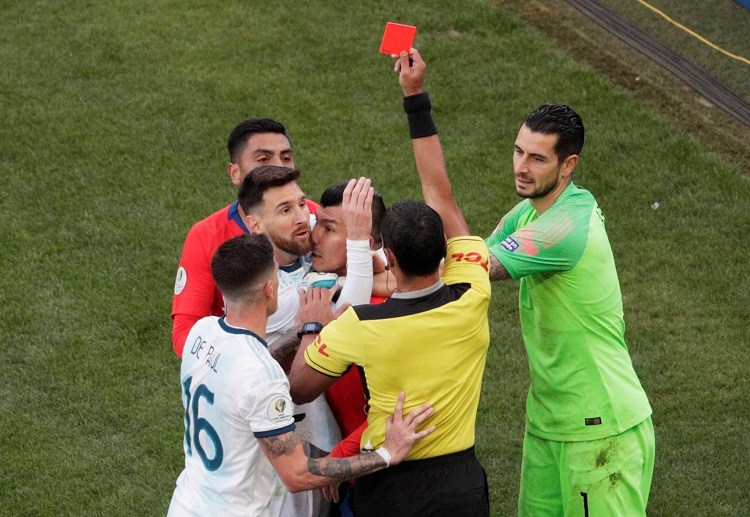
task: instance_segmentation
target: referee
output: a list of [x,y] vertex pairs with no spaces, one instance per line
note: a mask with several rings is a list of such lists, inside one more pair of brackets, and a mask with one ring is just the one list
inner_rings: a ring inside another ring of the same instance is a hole
[[[359,444],[363,450],[376,450],[383,445],[385,425],[400,391],[410,393],[405,411],[429,399],[435,410],[430,422],[438,428],[414,446],[402,464],[358,479],[354,502],[356,516],[409,515],[490,515],[486,475],[474,452],[475,425],[489,336],[487,313],[490,299],[489,252],[482,238],[469,235],[467,224],[453,197],[444,166],[441,180],[421,178],[423,166],[443,162],[442,151],[430,113],[427,94],[410,95],[404,83],[404,102],[426,203],[400,201],[387,210],[381,229],[385,255],[396,282],[393,296],[382,304],[351,307],[317,335],[305,336],[289,375],[293,400],[299,404],[314,399],[355,363],[363,368],[369,405],[368,424]],[[438,270],[442,259],[446,258],[442,278]],[[420,58],[413,66],[425,66]]]

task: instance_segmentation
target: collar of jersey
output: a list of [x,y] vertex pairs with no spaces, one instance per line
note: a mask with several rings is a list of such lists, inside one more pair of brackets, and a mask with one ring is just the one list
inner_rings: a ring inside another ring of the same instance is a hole
[[244,335],[250,335],[256,339],[267,348],[267,344],[265,340],[250,330],[238,327],[234,327],[227,323],[224,316],[221,316],[218,321],[220,326],[225,332],[233,334]]
[[445,285],[443,281],[440,280],[431,286],[421,290],[416,291],[404,292],[394,292],[391,297],[393,298],[410,299],[417,298],[431,294],[435,292],[441,288]]
[[552,206],[555,206],[563,200],[572,195],[580,189],[571,181],[568,185],[563,191]]
[[303,267],[304,265],[302,256],[298,258],[298,259],[291,263],[286,265],[280,266],[279,265],[279,269],[288,273],[291,273]]
[[235,200],[229,207],[228,214],[228,218],[233,221],[241,228],[244,233],[249,233],[249,230],[246,226],[239,212],[239,201]]

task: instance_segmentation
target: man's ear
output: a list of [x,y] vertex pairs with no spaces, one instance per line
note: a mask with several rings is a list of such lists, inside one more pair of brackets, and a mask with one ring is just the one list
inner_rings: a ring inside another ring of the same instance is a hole
[[233,184],[240,187],[241,181],[241,173],[239,165],[234,163],[229,163],[227,166],[227,172]]
[[263,292],[267,299],[271,300],[275,298],[277,294],[277,290],[275,289],[273,280],[269,280],[264,283],[263,288]]
[[265,234],[261,219],[259,218],[257,214],[251,212],[245,216],[245,223],[248,229],[251,233],[260,234]]
[[569,156],[564,160],[562,168],[562,174],[563,178],[569,178],[578,164],[580,159],[579,156],[574,154]]
[[392,270],[396,262],[395,256],[391,250],[387,248],[383,248],[386,258],[386,263],[387,269],[388,269]]

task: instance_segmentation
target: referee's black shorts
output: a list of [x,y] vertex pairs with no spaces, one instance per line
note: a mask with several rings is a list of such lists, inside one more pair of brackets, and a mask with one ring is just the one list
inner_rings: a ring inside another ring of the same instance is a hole
[[466,450],[423,460],[405,461],[395,466],[358,478],[355,485],[353,507],[356,517],[411,516],[473,516],[489,516],[488,484],[485,471],[479,462],[473,447]]

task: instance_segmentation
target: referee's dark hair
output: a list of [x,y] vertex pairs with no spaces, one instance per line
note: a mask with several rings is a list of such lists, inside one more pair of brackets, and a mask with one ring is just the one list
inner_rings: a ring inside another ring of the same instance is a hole
[[211,272],[217,286],[225,298],[234,301],[244,299],[254,300],[259,286],[274,269],[274,262],[273,247],[267,236],[260,234],[246,233],[228,240],[219,247],[212,258],[211,265]]
[[238,192],[238,200],[241,207],[246,214],[262,203],[264,193],[269,189],[286,185],[297,180],[302,173],[297,169],[272,165],[264,165],[255,168],[243,180]]
[[272,119],[264,118],[259,119],[248,119],[241,122],[233,129],[228,138],[227,145],[230,162],[237,163],[240,155],[251,136],[262,133],[275,133],[285,135],[289,141],[284,125]]
[[443,223],[438,213],[424,203],[406,200],[397,202],[387,210],[382,223],[382,230],[383,246],[389,249],[394,254],[400,268],[406,276],[424,276],[434,273],[438,269],[440,262],[445,257],[446,247]]
[[[372,203],[372,228],[371,233],[376,245],[380,246],[382,242],[381,233],[382,220],[386,212],[386,207],[382,196],[379,192],[375,191]],[[344,182],[329,186],[325,190],[320,198],[320,206],[324,208],[334,206],[341,206],[343,202],[343,194],[349,181]]]

